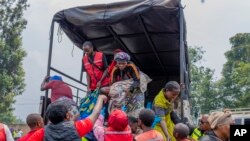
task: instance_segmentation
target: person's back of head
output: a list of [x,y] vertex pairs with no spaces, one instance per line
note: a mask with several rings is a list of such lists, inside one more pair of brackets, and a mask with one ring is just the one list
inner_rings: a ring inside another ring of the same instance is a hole
[[140,111],[139,116],[139,123],[142,127],[143,125],[147,127],[151,127],[154,121],[155,115],[154,111],[153,111],[150,109],[144,109]]
[[57,102],[50,104],[47,110],[46,115],[51,123],[56,124],[57,124],[63,121],[68,118],[68,111],[69,113],[67,106],[66,106],[61,103],[55,103]]
[[43,119],[40,114],[32,113],[34,114],[29,114],[26,119],[26,122],[28,126],[29,126],[31,130],[42,128],[44,126]]
[[45,140],[51,141],[49,140],[59,141],[63,140],[64,141],[80,141],[80,136],[72,121],[70,121],[70,117],[69,108],[64,104],[60,102],[56,101],[56,102],[51,104],[48,108],[47,113],[48,118],[51,123],[52,124],[47,124],[49,125],[45,127],[45,134],[44,136]]
[[174,135],[177,140],[177,141],[182,139],[186,139],[188,136],[190,131],[189,130],[188,126],[182,123],[179,123],[175,125],[174,130]]
[[118,131],[123,131],[128,125],[128,118],[125,112],[124,112],[120,110],[116,109],[117,110],[113,110],[110,115],[108,121],[108,127],[110,127],[115,130]]
[[105,130],[104,139],[106,141],[115,141],[117,140],[122,141],[132,141],[133,139],[133,137],[130,129],[128,123],[128,118],[126,114],[126,113],[121,110],[116,109],[111,112],[111,113],[108,120],[108,126]]

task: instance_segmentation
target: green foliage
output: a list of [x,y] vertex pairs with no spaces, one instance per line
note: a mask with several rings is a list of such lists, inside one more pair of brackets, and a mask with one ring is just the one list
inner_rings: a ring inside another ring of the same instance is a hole
[[244,108],[250,106],[250,57],[250,33],[240,33],[230,38],[230,42],[232,46],[230,50],[225,53],[227,60],[223,67],[222,78],[218,81],[214,81],[213,78],[214,71],[201,65],[202,59],[204,52],[201,47],[189,48],[189,53],[191,65],[191,86],[192,106],[195,107],[195,106],[200,108],[202,113],[207,113],[211,110],[214,110],[222,108]]
[[202,57],[204,53],[204,52],[201,47],[195,47],[193,48],[189,48],[189,54],[191,65],[191,88],[192,106],[195,107],[199,107],[201,111],[201,113],[207,113],[211,110],[217,109],[217,108],[221,106],[220,101],[217,99],[221,96],[218,93],[218,86],[214,80],[213,81],[214,70],[208,68],[201,65],[199,65],[202,61]]
[[24,82],[24,76],[25,74],[22,65],[23,58],[26,56],[26,52],[22,49],[22,39],[21,34],[23,30],[26,26],[27,22],[23,17],[23,12],[27,9],[28,5],[27,4],[27,0],[1,0],[0,3],[0,61],[0,102],[1,100],[0,107],[0,121],[7,123],[15,122],[15,118],[12,113],[13,110],[12,105],[15,101],[14,102],[14,97],[23,93],[25,85]]
[[225,53],[226,59],[227,57],[227,62],[224,64],[222,73],[223,77],[221,80],[220,84],[223,92],[223,96],[225,99],[224,104],[225,102],[225,106],[230,108],[249,107],[250,105],[249,101],[250,97],[250,33],[240,33],[230,38],[230,42],[232,46],[230,50]]

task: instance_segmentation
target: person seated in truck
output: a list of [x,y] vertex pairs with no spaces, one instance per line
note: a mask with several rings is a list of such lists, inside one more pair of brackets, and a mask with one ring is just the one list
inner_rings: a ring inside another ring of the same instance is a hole
[[157,117],[160,117],[160,121],[155,125],[154,129],[158,131],[163,135],[164,139],[164,141],[170,141],[168,140],[175,141],[176,141],[175,137],[173,135],[174,127],[174,123],[172,119],[171,118],[171,113],[173,110],[173,104],[175,100],[179,95],[180,91],[180,85],[175,81],[169,81],[162,90],[158,93],[153,102],[153,110],[154,110]]

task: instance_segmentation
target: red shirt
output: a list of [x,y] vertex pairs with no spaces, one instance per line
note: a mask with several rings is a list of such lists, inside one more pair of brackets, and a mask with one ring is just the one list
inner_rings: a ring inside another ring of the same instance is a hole
[[0,141],[5,141],[6,139],[6,135],[5,131],[4,126],[1,122],[0,124]]
[[[75,122],[75,127],[80,137],[82,137],[91,131],[93,127],[93,125],[92,121],[88,118],[86,118],[86,119],[78,121]],[[39,130],[34,133],[27,141],[42,141],[44,140],[44,136],[45,132],[44,128],[43,128]]]
[[50,81],[46,84],[45,89],[51,89],[51,102],[53,102],[57,100],[59,98],[64,96],[65,97],[72,99],[73,95],[72,97],[72,91],[70,87],[62,81],[57,80],[54,80]]
[[24,136],[18,139],[17,141],[27,141],[38,129],[34,130],[33,130],[29,132]]

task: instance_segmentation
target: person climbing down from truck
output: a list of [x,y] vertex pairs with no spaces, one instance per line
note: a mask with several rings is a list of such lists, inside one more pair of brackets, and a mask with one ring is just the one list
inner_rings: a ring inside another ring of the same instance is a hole
[[65,83],[63,81],[62,77],[60,76],[55,75],[51,77],[47,76],[44,79],[41,85],[41,91],[47,90],[51,89],[51,101],[52,103],[59,99],[59,98],[64,97],[65,97],[72,100],[73,98],[72,91],[70,87]]
[[130,57],[127,53],[123,52],[118,52],[114,57],[115,62],[116,60],[116,65],[113,69],[110,75],[111,87],[110,86],[109,96],[111,97],[109,105],[109,111],[113,111],[111,110],[115,108],[120,108],[123,106],[127,107],[126,108],[125,112],[130,116],[134,116],[137,118],[139,114],[140,110],[144,109],[144,92],[146,91],[147,83],[151,80],[144,73],[140,72],[137,66],[130,61]]
[[[83,71],[86,71],[87,85],[87,90],[88,92],[92,92],[96,89],[104,86],[108,86],[109,84],[109,79],[108,77],[104,77],[102,76],[104,75],[104,71],[108,68],[108,64],[105,55],[101,52],[94,51],[94,47],[92,43],[89,41],[87,41],[83,43],[82,48],[84,52],[84,55],[82,60],[83,66]],[[104,79],[101,79],[102,77]]]
[[111,84],[112,84],[116,82],[131,79],[133,79],[133,82],[129,89],[131,93],[132,92],[137,88],[139,88],[140,81],[139,70],[137,66],[131,62],[130,61],[130,57],[127,53],[123,52],[118,52],[114,57],[115,62],[116,60],[116,66],[112,69],[110,77]]
[[[100,83],[105,77],[108,77],[110,79],[110,76],[112,71],[116,65],[116,60],[115,62],[114,58],[108,67],[104,72],[103,77],[102,75],[101,81],[100,80],[98,84],[97,82],[97,86],[98,86],[102,85]],[[104,88],[100,89],[101,93],[103,93],[108,94],[110,89],[109,88],[111,87],[102,87]],[[124,52],[120,49],[116,49],[113,51],[114,55],[114,57],[117,53],[122,52]],[[110,80],[108,81],[110,82]]]
[[180,85],[175,81],[169,81],[165,86],[157,95],[154,100],[153,104],[153,108],[155,112],[156,116],[160,117],[160,122],[155,125],[154,129],[158,131],[163,135],[164,139],[164,141],[176,141],[175,137],[173,135],[174,127],[174,123],[172,119],[171,118],[171,113],[173,110],[173,103],[178,96],[180,92]]

